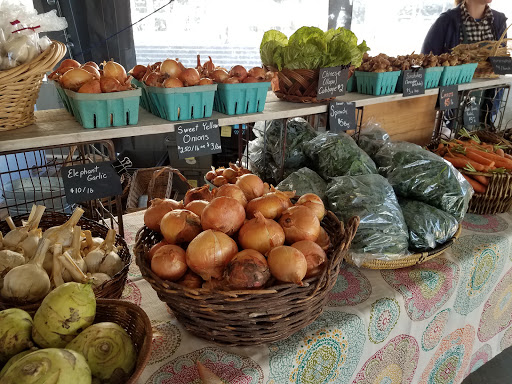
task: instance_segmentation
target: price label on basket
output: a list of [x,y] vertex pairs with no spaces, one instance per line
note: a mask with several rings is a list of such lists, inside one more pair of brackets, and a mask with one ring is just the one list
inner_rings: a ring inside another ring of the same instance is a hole
[[114,168],[112,162],[101,162],[97,163],[85,164],[63,167],[61,169],[61,174],[63,182],[67,203],[78,203],[106,197],[119,195],[122,194],[122,187],[120,177]]
[[464,126],[471,126],[478,125],[480,122],[480,107],[476,104],[474,100],[470,100],[470,102],[465,105],[464,110],[463,116]]
[[176,141],[178,153],[178,158],[181,159],[192,157],[198,157],[222,152],[221,143],[220,130],[217,119],[213,120],[185,123],[180,123],[176,125]]
[[331,101],[329,104],[329,127],[330,131],[335,133],[347,131],[356,129],[356,108],[354,102],[345,102]]
[[441,110],[447,110],[451,109],[458,108],[459,99],[458,90],[458,85],[451,85],[449,86],[440,87],[439,90],[438,102],[437,107]]
[[510,57],[503,57],[495,56],[493,57],[489,57],[489,60],[493,68],[495,74],[502,75],[508,74],[512,74],[512,58]]
[[341,67],[329,67],[327,68],[320,68],[319,73],[318,85],[317,90],[317,100],[320,100],[345,95],[348,78],[349,68],[342,69]]
[[425,81],[424,83],[425,70],[420,68],[416,69],[412,69],[403,71],[403,96],[406,97],[410,96],[421,95],[425,93]]

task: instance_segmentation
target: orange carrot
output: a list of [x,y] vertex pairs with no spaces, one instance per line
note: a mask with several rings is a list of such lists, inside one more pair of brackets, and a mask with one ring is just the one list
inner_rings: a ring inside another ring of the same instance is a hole
[[504,155],[505,158],[512,160],[512,156],[506,153]]
[[463,166],[454,165],[452,161],[447,159],[449,161],[457,168],[463,168],[467,166],[469,164],[474,167],[475,170],[480,172],[484,172],[489,170],[489,166],[484,165],[478,162],[472,160],[465,156],[461,154],[456,154],[454,158],[461,159],[464,164]]
[[512,160],[505,158],[493,153],[484,152],[480,152],[479,155],[495,162],[495,166],[498,167],[503,167],[507,169],[512,170]]
[[496,149],[495,153],[501,157],[505,157],[504,154],[504,153],[503,149],[499,148],[497,149]]
[[489,178],[485,176],[479,175],[471,175],[471,177],[483,185],[486,186],[489,184]]
[[494,166],[494,161],[488,159],[480,155],[481,151],[478,151],[474,149],[468,148],[466,148],[466,156],[471,159],[480,163],[484,165],[490,166]]
[[476,193],[485,193],[487,188],[487,187],[481,184],[475,180],[463,174],[464,178],[470,183]]

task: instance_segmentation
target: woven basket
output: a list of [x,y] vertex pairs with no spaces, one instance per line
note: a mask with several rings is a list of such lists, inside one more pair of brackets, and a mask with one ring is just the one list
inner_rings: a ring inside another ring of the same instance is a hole
[[[408,267],[420,264],[440,255],[453,245],[454,241],[459,238],[462,228],[459,224],[459,228],[452,238],[442,245],[431,251],[413,254],[397,260],[388,261],[382,260],[377,260],[377,259],[365,262],[358,267],[377,270],[390,269],[396,269]],[[346,260],[350,265],[356,265],[349,253],[347,253]]]
[[146,209],[147,207],[139,207],[139,198],[144,195],[148,195],[147,206],[149,205],[152,199],[157,198],[165,199],[170,197],[171,193],[174,175],[177,175],[190,189],[191,187],[186,178],[176,169],[169,167],[156,167],[152,168],[146,168],[137,170],[132,177],[126,208],[127,212],[134,212]]
[[[512,142],[506,139],[499,134],[490,131],[480,130],[482,131],[470,132],[475,135],[482,141],[491,144],[495,145],[499,145],[503,147],[503,151],[508,154],[512,154]],[[465,140],[462,137],[461,140]]]
[[166,303],[180,322],[188,331],[197,336],[219,344],[233,346],[252,346],[284,339],[311,323],[321,314],[329,293],[335,283],[338,276],[341,262],[356,232],[360,218],[352,218],[344,227],[332,212],[328,212],[321,225],[330,236],[333,246],[327,253],[328,261],[321,275],[304,280],[304,285],[288,284],[276,285],[257,291],[212,291],[204,289],[190,289],[172,282],[162,280],[152,272],[145,256],[151,247],[161,239],[161,235],[144,227],[137,234],[135,250],[137,261],[143,276],[156,291],[160,299]]
[[[124,239],[116,234],[116,246],[122,247],[118,254],[125,264],[125,267],[111,279],[99,286],[93,289],[97,298],[102,298],[117,299],[121,297],[124,289],[131,260],[131,256],[127,245]],[[45,212],[38,227],[44,230],[56,226],[62,225],[69,219],[70,215],[54,212]],[[82,217],[78,223],[82,230],[90,230],[93,237],[98,236],[105,238],[108,228],[92,220]],[[0,310],[15,307],[25,310],[29,312],[38,308],[41,301],[32,303],[20,301],[8,300],[0,296]],[[27,220],[29,214],[19,216],[12,218],[17,227],[22,225],[22,220]],[[5,233],[11,231],[4,220],[0,224],[0,232]]]
[[34,112],[34,108],[45,73],[51,70],[64,56],[66,52],[66,46],[59,42],[53,41],[50,47],[29,63],[23,64],[12,69],[0,71],[0,131],[5,131],[24,127],[30,125],[35,121]]
[[502,213],[510,211],[512,207],[512,175],[508,173],[504,174],[473,172],[472,173],[462,170],[461,173],[469,175],[479,175],[489,177],[489,183],[486,191],[484,194],[474,193],[469,203],[468,212],[477,214],[486,215]]

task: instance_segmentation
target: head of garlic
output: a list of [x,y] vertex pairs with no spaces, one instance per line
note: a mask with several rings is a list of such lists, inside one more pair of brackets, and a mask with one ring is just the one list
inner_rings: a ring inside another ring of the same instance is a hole
[[2,276],[10,270],[18,266],[25,264],[25,257],[21,254],[17,252],[9,250],[0,250],[0,276]]
[[111,278],[108,274],[102,273],[92,273],[94,274],[89,274],[89,276],[91,280],[94,287],[97,287],[101,285],[107,281],[111,280]]
[[[75,226],[73,233],[73,238],[71,246],[67,251],[72,256],[73,260],[83,273],[87,273],[87,265],[83,258],[82,258],[80,249],[81,247],[81,230],[80,226]],[[65,282],[76,281],[73,277],[70,271],[66,267],[62,274],[62,276]]]
[[[115,230],[110,229],[107,234],[102,244],[88,253],[85,258],[85,261],[87,265],[87,271],[91,273],[101,272],[106,273],[112,276],[104,270],[100,271],[101,266],[104,262],[110,253],[114,253],[115,245]],[[114,263],[115,265],[115,257],[111,256],[109,257],[108,266]],[[109,269],[105,267],[104,269]]]
[[59,226],[53,227],[45,231],[43,235],[43,239],[49,239],[51,246],[56,243],[61,244],[63,248],[67,248],[71,246],[73,238],[73,232],[74,228],[77,224],[81,217],[84,212],[84,210],[80,208],[76,208],[71,216],[67,222]]
[[23,255],[24,255],[27,262],[31,260],[34,257],[39,244],[39,242],[42,236],[42,231],[40,228],[36,228],[28,232],[27,237],[20,243],[19,247],[23,251]]
[[29,232],[37,228],[38,228],[39,224],[45,210],[45,206],[36,206],[34,205],[29,216],[28,221],[26,226],[16,227],[11,217],[7,217],[6,221],[9,226],[11,230],[4,236],[3,241],[3,246],[7,248],[15,249],[20,246],[22,242],[26,239],[29,234]]

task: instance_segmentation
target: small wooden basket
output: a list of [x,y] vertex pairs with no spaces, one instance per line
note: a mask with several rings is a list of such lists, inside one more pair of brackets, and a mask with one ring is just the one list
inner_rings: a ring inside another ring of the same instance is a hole
[[172,282],[162,280],[151,271],[146,255],[151,247],[161,239],[161,235],[144,227],[139,230],[136,240],[135,252],[137,263],[143,276],[151,285],[162,301],[166,303],[186,329],[197,336],[219,344],[233,346],[252,346],[284,339],[313,322],[321,313],[331,290],[337,279],[341,263],[350,245],[359,224],[358,216],[351,219],[344,227],[332,212],[328,212],[322,222],[323,227],[329,235],[333,246],[327,253],[328,260],[322,274],[303,281],[303,286],[285,283],[258,290],[230,291],[213,291],[206,289],[190,289]]
[[509,212],[512,207],[512,174],[508,173],[500,174],[495,173],[473,172],[468,172],[463,170],[462,173],[468,175],[481,175],[489,178],[489,182],[485,193],[474,193],[469,203],[468,212],[483,215],[488,215]]
[[277,72],[278,82],[278,89],[273,89],[277,97],[283,100],[293,102],[314,103],[318,103],[331,100],[335,98],[316,100],[318,84],[319,69],[312,70],[310,69],[301,69],[291,70],[286,68]]
[[66,52],[66,46],[58,41],[53,41],[49,47],[31,62],[23,64],[11,69],[0,71],[0,131],[6,131],[24,127],[30,125],[35,121],[34,112],[34,108],[45,73],[51,70],[64,56]]
[[[117,234],[115,244],[122,247],[118,252],[118,254],[125,264],[124,268],[109,280],[94,289],[95,294],[97,298],[102,298],[117,299],[121,297],[125,286],[129,268],[131,261],[131,256],[127,245],[124,239]],[[62,225],[69,219],[70,215],[54,212],[45,212],[40,222],[39,227],[44,231],[52,227]],[[102,236],[104,239],[109,231],[107,227],[95,221],[82,217],[78,223],[82,230],[90,230],[93,237]],[[42,300],[37,302],[24,302],[5,299],[0,296],[0,310],[16,307],[24,310],[28,312],[36,310],[40,305]],[[16,226],[22,226],[22,220],[28,220],[29,214],[19,216],[12,218]],[[6,221],[0,222],[0,231],[4,234],[10,231]]]

